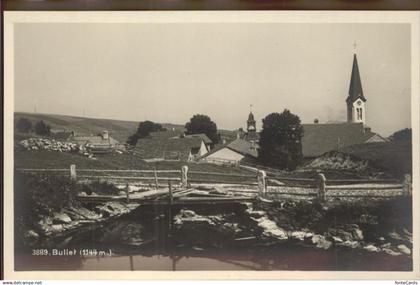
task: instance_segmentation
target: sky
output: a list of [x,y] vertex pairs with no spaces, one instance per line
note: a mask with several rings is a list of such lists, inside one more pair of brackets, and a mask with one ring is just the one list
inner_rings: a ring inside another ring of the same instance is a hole
[[348,94],[353,55],[356,50],[366,103],[366,122],[375,132],[387,136],[400,129],[410,127],[411,72],[410,28],[408,24],[303,24],[271,23],[156,23],[152,24],[138,23],[22,23],[15,25],[15,111],[46,113],[137,121],[150,120],[161,123],[185,124],[195,114],[206,114],[217,124],[218,128],[234,130],[245,126],[251,104],[257,123],[257,128],[261,128],[261,120],[271,112],[281,112],[286,108],[300,117],[303,123],[312,123],[316,117],[321,123],[346,120],[345,100]]

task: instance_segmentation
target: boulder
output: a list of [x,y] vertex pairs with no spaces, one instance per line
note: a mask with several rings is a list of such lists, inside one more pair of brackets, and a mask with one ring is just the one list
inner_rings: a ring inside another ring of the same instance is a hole
[[303,231],[294,231],[289,234],[289,237],[293,239],[302,241],[304,240],[307,233]]
[[252,217],[250,218],[257,222],[259,227],[263,229],[263,235],[270,237],[276,238],[277,239],[284,240],[288,239],[287,232],[281,228],[277,226],[277,225],[274,221],[270,220],[267,216],[262,216],[264,217],[256,218]]
[[33,230],[29,230],[25,232],[24,235],[25,240],[29,243],[33,243],[37,241],[39,238],[39,234],[37,233]]
[[399,252],[394,251],[388,248],[384,248],[386,249],[383,249],[383,253],[384,252],[392,256],[398,256],[402,254]]
[[316,245],[317,248],[328,249],[331,247],[332,243],[333,242],[328,241],[324,236],[320,235],[313,235],[312,239],[312,243]]
[[406,246],[402,244],[401,244],[397,246],[398,250],[403,253],[407,255],[411,255],[411,250]]
[[71,222],[72,221],[70,217],[65,213],[61,213],[63,212],[59,213],[55,213],[53,217],[53,223],[56,224],[66,224]]
[[369,252],[378,252],[381,250],[375,246],[371,244],[370,245],[364,246],[365,247],[363,248]]
[[361,230],[357,228],[353,230],[352,233],[354,240],[356,240],[360,241],[364,239],[363,233],[362,230]]
[[355,249],[356,248],[359,246],[359,242],[357,241],[353,241],[347,240],[345,241],[339,245]]

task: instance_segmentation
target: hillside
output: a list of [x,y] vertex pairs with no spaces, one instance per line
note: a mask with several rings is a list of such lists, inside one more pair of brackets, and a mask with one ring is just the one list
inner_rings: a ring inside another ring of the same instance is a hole
[[[19,119],[24,117],[32,121],[33,125],[37,121],[42,120],[54,129],[64,129],[68,131],[74,131],[78,135],[85,135],[96,134],[105,129],[109,131],[111,136],[121,142],[125,142],[129,135],[133,134],[136,130],[139,122],[108,119],[92,118],[81,117],[51,114],[40,114],[16,112],[15,115],[15,122]],[[184,131],[184,126],[175,124],[163,123],[162,126],[169,130],[174,130],[180,133]],[[220,130],[221,136],[229,141],[234,139],[236,135],[235,131],[224,130]]]

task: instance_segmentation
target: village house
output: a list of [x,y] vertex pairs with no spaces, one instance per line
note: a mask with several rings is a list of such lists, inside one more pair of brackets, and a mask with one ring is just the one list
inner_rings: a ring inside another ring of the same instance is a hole
[[69,138],[69,140],[77,143],[83,146],[88,149],[93,153],[98,154],[105,153],[109,153],[115,150],[125,150],[125,146],[110,136],[108,130],[103,130],[100,134],[96,135],[84,136],[73,136]]
[[204,143],[207,149],[207,151],[209,151],[214,148],[214,143],[206,134],[202,133],[197,133],[199,134],[194,134],[184,135],[184,137],[189,138],[197,137],[201,138],[201,139]]
[[215,148],[200,158],[201,161],[218,164],[237,164],[242,161],[247,160],[255,160],[258,156],[258,144],[254,141],[250,142],[242,138],[238,138],[233,141],[229,143]]
[[208,152],[213,143],[205,134],[189,135],[180,134],[178,131],[166,131],[162,132],[152,132],[149,137],[145,138],[139,139],[134,150],[141,158],[152,161],[159,160],[195,161]]

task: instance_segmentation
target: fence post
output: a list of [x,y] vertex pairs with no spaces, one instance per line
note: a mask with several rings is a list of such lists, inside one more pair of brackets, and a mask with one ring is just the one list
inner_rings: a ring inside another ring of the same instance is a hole
[[76,180],[77,176],[76,175],[76,166],[75,164],[71,164],[70,167],[70,177],[72,180]]
[[181,171],[181,180],[182,188],[187,188],[188,186],[188,166],[182,166]]
[[411,176],[409,174],[405,174],[404,176],[403,183],[403,195],[406,196],[411,196],[412,194],[412,185]]
[[169,196],[169,204],[172,205],[173,203],[173,195],[172,188],[172,184],[171,180],[168,180]]
[[259,196],[265,197],[264,196],[266,195],[267,185],[267,176],[265,171],[261,170],[258,171],[257,180],[258,184]]
[[157,173],[156,168],[154,168],[154,172],[155,184],[156,189],[158,189],[159,188],[158,181]]
[[129,193],[129,185],[127,182],[126,187],[126,202],[129,203],[130,202]]
[[324,174],[320,172],[318,175],[318,197],[321,201],[325,201],[326,199],[326,178]]

